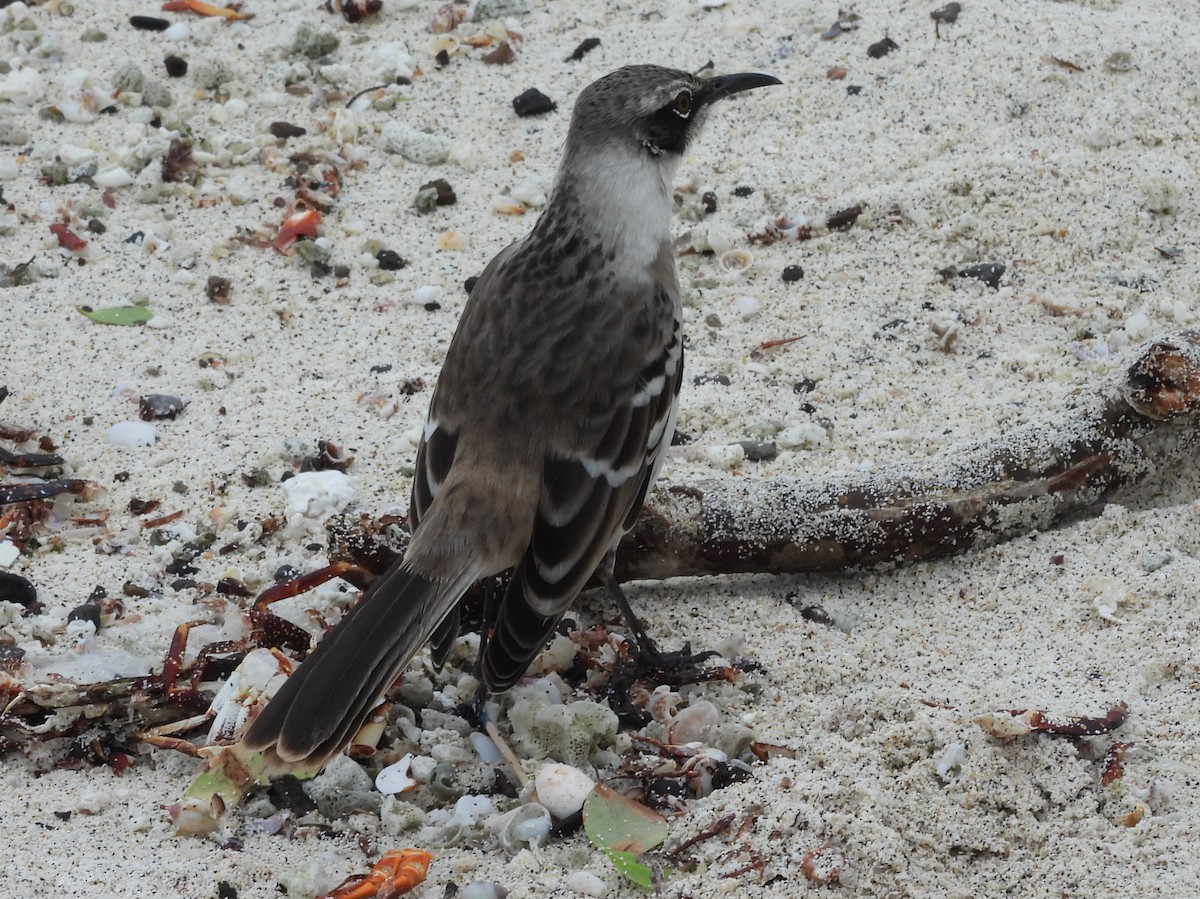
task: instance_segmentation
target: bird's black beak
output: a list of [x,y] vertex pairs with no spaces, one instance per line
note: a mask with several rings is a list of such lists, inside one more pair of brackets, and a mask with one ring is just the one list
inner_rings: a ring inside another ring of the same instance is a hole
[[739,73],[714,77],[705,81],[696,98],[704,106],[731,95],[756,88],[783,84],[780,80],[772,76],[758,73]]

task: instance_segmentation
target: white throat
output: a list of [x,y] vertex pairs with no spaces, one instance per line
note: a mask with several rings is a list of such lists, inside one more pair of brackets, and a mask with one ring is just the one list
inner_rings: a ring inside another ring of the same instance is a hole
[[558,180],[569,179],[583,212],[606,247],[615,250],[619,258],[627,261],[629,271],[648,270],[665,243],[669,244],[672,207],[672,184],[679,161],[678,157],[654,157],[647,153],[631,154],[610,149],[590,151],[585,159],[561,170]]

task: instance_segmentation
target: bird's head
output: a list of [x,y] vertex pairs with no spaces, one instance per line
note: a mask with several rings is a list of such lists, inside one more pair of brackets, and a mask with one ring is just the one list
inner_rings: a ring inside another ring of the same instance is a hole
[[581,92],[575,104],[567,142],[568,154],[596,150],[609,151],[616,149],[671,161],[677,160],[698,131],[709,107],[718,100],[739,92],[781,83],[778,79],[764,74],[744,73],[704,78],[682,71],[651,65],[635,65],[619,69],[592,83]]

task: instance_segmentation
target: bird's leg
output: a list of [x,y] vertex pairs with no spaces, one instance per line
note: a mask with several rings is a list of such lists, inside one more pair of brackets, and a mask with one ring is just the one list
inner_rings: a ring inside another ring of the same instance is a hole
[[596,574],[616,601],[629,628],[632,632],[637,649],[634,666],[639,673],[650,671],[674,671],[682,668],[695,666],[709,658],[719,654],[713,650],[693,654],[689,642],[685,642],[681,649],[673,652],[662,652],[648,634],[633,610],[613,573],[612,565],[606,561]]
[[484,720],[483,707],[488,697],[488,693],[482,673],[482,662],[490,634],[489,630],[491,623],[496,621],[498,607],[501,600],[501,585],[507,583],[500,577],[490,577],[479,583],[481,592],[480,603],[480,641],[473,672],[478,681],[478,686],[472,703],[476,717],[480,720]]

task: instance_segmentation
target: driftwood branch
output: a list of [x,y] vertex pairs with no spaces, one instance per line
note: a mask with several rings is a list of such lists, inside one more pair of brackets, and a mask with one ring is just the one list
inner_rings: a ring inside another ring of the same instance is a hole
[[1094,510],[1119,489],[1136,484],[1196,447],[1197,431],[1193,413],[1200,409],[1200,331],[1190,331],[1144,345],[1120,382],[1093,394],[1075,396],[1051,421],[1025,426],[1006,436],[947,451],[917,467],[906,462],[859,475],[844,475],[814,483],[790,479],[723,479],[657,489],[617,554],[617,574],[623,580],[709,574],[816,572],[884,562],[909,562],[958,554],[978,546],[1046,529],[1068,517]]

